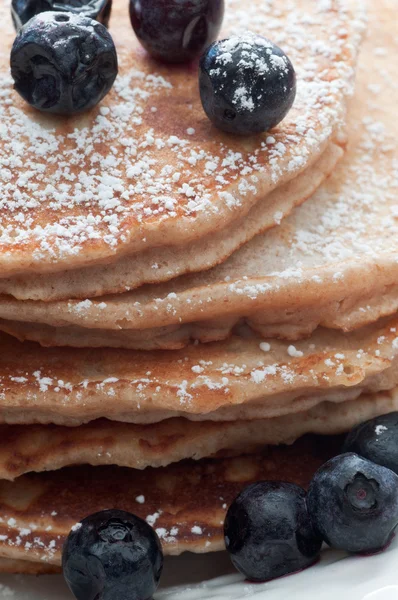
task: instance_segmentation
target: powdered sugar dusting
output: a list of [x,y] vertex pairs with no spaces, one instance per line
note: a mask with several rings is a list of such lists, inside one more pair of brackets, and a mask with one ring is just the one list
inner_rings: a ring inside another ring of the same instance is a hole
[[376,436],[380,436],[382,434],[386,431],[388,431],[388,428],[385,426],[381,425],[377,425],[375,428],[375,430]]
[[[231,306],[236,304],[237,312],[265,336],[279,335],[296,339],[300,335],[308,335],[320,322],[332,327],[356,327],[397,310],[396,290],[397,272],[398,207],[396,193],[398,186],[398,136],[393,99],[397,85],[396,63],[388,58],[394,49],[398,52],[397,38],[389,41],[388,53],[380,51],[381,46],[373,47],[372,34],[365,46],[357,80],[358,94],[350,106],[348,150],[346,156],[336,168],[334,173],[312,197],[276,228],[254,238],[222,264],[203,274],[177,280],[172,285],[178,296],[171,308],[176,310],[182,323],[188,323],[206,313],[206,307],[211,307],[212,315],[225,313],[224,299],[227,295]],[[152,307],[151,289],[140,306],[143,322]],[[155,319],[163,325],[176,321],[164,318],[165,312],[161,303]],[[275,136],[266,136],[271,148],[278,147],[278,153],[285,150]],[[376,100],[367,88],[369,80],[381,87]],[[289,305],[290,298],[294,298],[294,307]],[[141,298],[138,292],[131,299]],[[189,302],[189,309],[180,301]],[[294,313],[303,309],[299,317]],[[370,72],[369,64],[375,65]],[[159,287],[153,293],[159,294]]]
[[[238,144],[205,135],[195,73],[187,76],[187,92],[193,107],[181,128],[165,118],[165,129],[160,129],[157,114],[165,114],[166,104],[172,106],[178,83],[173,73],[162,67],[154,72],[136,54],[132,68],[132,48],[119,47],[120,74],[111,93],[98,109],[73,121],[45,117],[27,109],[13,92],[6,57],[1,57],[0,100],[0,180],[2,188],[0,219],[0,246],[4,268],[19,267],[29,256],[29,265],[37,268],[56,263],[79,264],[89,256],[111,256],[123,247],[138,250],[151,246],[157,225],[165,231],[180,219],[212,229],[210,215],[224,215],[227,220],[233,218],[234,212],[255,201],[264,185],[272,188],[289,169],[293,176],[328,137],[343,115],[343,96],[350,92],[352,69],[350,62],[355,51],[356,25],[340,0],[335,0],[333,13],[318,12],[314,3],[292,0],[284,13],[276,0],[251,4],[243,9],[238,0],[228,0],[224,35],[239,35],[248,30],[267,34],[291,56],[301,82],[294,110],[274,135],[276,143],[271,145],[259,140]],[[115,8],[112,25],[129,40],[134,43],[129,24]],[[1,21],[2,34],[11,43],[13,35],[7,14]],[[195,234],[189,226],[178,234],[187,238]],[[285,68],[276,56],[272,68]],[[242,89],[238,94],[242,104],[248,101]],[[349,62],[334,60],[344,54]]]

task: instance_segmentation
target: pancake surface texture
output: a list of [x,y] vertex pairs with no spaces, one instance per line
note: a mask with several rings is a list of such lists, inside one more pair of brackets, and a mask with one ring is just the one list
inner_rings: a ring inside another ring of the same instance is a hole
[[[224,36],[242,33],[249,29],[271,35],[274,42],[282,46],[294,63],[299,80],[297,99],[288,116],[273,133],[246,138],[231,137],[214,129],[202,110],[198,92],[197,68],[167,67],[151,60],[136,39],[128,18],[125,2],[117,0],[113,3],[111,27],[117,46],[121,71],[113,89],[100,106],[78,117],[49,117],[28,108],[13,90],[9,75],[8,52],[0,56],[1,89],[0,176],[2,195],[0,218],[0,276],[30,271],[51,272],[90,264],[168,244],[178,246],[228,226],[279,185],[292,179],[318,158],[341,126],[345,113],[346,95],[350,93],[360,34],[360,24],[343,0],[332,0],[326,4],[315,0],[292,0],[287,7],[275,0],[255,0],[243,8],[239,0],[227,0]],[[3,40],[12,44],[13,34],[8,3],[2,0],[0,7]]]

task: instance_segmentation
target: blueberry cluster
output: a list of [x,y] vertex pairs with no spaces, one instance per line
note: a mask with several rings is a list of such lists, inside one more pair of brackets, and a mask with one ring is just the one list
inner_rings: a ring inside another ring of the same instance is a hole
[[[200,95],[205,112],[216,127],[228,133],[245,135],[261,133],[277,125],[287,114],[294,102],[296,91],[296,75],[292,64],[283,51],[265,38],[251,33],[215,42],[221,27],[224,13],[224,0],[130,0],[130,17],[132,26],[140,42],[153,58],[170,63],[191,62],[201,56],[199,71]],[[111,89],[118,72],[117,53],[111,36],[107,30],[111,12],[112,0],[12,0],[11,12],[14,24],[18,33],[11,52],[11,71],[16,90],[27,102],[38,110],[60,114],[72,114],[87,110],[99,103]]]
[[[398,523],[398,413],[392,413],[360,425],[349,434],[343,447],[344,453],[330,460],[317,471],[309,487],[308,493],[296,485],[282,482],[258,482],[245,488],[231,505],[226,516],[224,528],[226,548],[234,565],[249,581],[262,582],[305,569],[318,560],[323,542],[337,549],[360,554],[380,552],[390,543]],[[63,570],[65,579],[77,600],[150,600],[158,587],[163,565],[163,556],[158,536],[147,523],[134,515],[118,510],[106,510],[86,518],[71,531],[63,549]]]
[[350,433],[345,442],[342,454],[330,460],[317,471],[309,487],[308,493],[295,485],[279,482],[262,482],[249,486],[237,497],[228,510],[225,522],[225,544],[235,567],[251,581],[265,581],[302,570],[318,560],[323,542],[334,548],[360,554],[374,554],[387,547],[394,535],[398,522],[398,413],[392,413],[364,423]]

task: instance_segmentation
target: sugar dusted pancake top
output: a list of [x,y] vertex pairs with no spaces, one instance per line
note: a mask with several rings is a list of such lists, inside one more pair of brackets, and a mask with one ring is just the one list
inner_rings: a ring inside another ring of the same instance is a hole
[[223,35],[251,29],[266,35],[286,51],[294,63],[298,76],[298,94],[293,110],[273,134],[241,139],[232,138],[214,129],[204,114],[199,99],[196,68],[169,68],[149,59],[136,40],[130,25],[125,2],[115,0],[111,22],[111,31],[118,46],[120,73],[113,90],[101,105],[89,113],[73,118],[47,117],[26,106],[13,90],[8,68],[8,49],[14,37],[7,3],[2,0],[0,7],[1,34],[5,43],[0,58],[0,173],[1,199],[0,224],[0,267],[3,276],[28,269],[46,271],[86,264],[161,244],[178,244],[226,226],[228,222],[247,212],[253,204],[282,182],[292,178],[318,157],[341,121],[352,78],[360,26],[341,0],[292,0],[287,4],[274,0],[257,0],[244,5],[237,0],[228,0]]

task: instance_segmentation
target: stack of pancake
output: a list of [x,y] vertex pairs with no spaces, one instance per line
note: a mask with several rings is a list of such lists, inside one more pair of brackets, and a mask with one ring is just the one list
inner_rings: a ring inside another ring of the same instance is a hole
[[8,73],[8,53],[14,35],[6,1],[0,4],[2,47],[0,55],[0,196],[0,568],[9,572],[51,572],[59,569],[63,541],[74,524],[87,515],[110,506],[139,514],[157,530],[166,554],[213,551],[223,548],[222,524],[228,504],[245,485],[258,479],[284,479],[306,486],[316,468],[340,449],[335,437],[367,419],[398,408],[398,201],[397,125],[395,102],[398,77],[394,0],[381,0],[370,10],[367,37],[361,47],[365,26],[361,7],[353,0],[312,0],[227,2],[223,37],[249,29],[268,37],[287,52],[297,71],[298,93],[294,107],[278,128],[258,137],[235,138],[214,129],[200,107],[196,67],[169,67],[151,60],[139,46],[129,24],[125,0],[115,0],[110,28],[118,47],[121,70],[113,91],[97,109],[77,117],[47,117],[26,106],[14,93]]

